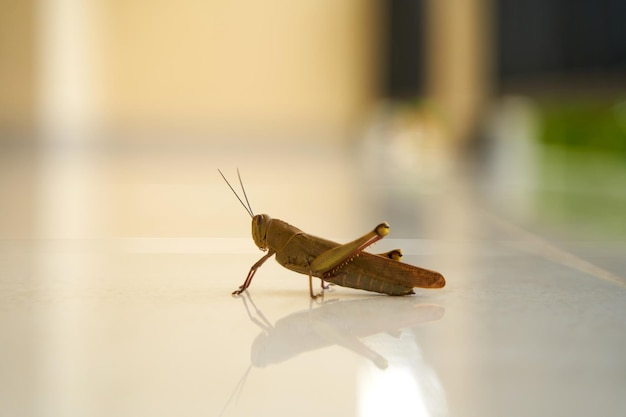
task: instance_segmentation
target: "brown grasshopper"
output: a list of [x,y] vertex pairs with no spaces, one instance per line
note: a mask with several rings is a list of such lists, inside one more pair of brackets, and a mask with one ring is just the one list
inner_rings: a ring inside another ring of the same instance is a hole
[[389,225],[385,222],[378,225],[372,231],[349,243],[342,244],[307,234],[301,230],[281,220],[273,219],[267,214],[254,215],[248,200],[238,171],[238,177],[247,205],[242,200],[219,169],[218,171],[252,219],[252,237],[256,245],[263,251],[268,252],[252,266],[243,284],[231,294],[238,295],[248,288],[257,270],[271,256],[276,255],[276,261],[286,268],[308,276],[310,297],[315,298],[320,295],[313,292],[312,277],[321,278],[322,289],[327,289],[326,282],[342,286],[392,295],[405,295],[414,294],[413,287],[432,288],[441,288],[445,286],[445,279],[440,273],[400,262],[403,253],[398,249],[379,254],[366,253],[364,249],[381,239],[389,233]]

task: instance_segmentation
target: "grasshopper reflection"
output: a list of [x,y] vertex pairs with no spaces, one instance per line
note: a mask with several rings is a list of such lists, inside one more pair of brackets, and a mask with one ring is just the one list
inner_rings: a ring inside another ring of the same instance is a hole
[[389,363],[386,359],[363,343],[360,339],[380,333],[387,333],[393,336],[401,335],[402,329],[440,319],[444,313],[443,307],[436,305],[419,303],[413,298],[393,298],[375,297],[363,299],[325,302],[318,307],[290,314],[280,319],[273,325],[257,307],[247,291],[242,299],[247,313],[251,321],[261,328],[262,332],[256,337],[251,346],[251,364],[256,367],[265,367],[269,365],[286,361],[303,353],[335,345],[341,346],[369,360],[378,368],[385,369]]
[[383,297],[372,297],[363,299],[323,302],[316,307],[289,314],[272,324],[253,301],[247,290],[241,298],[250,320],[263,331],[253,341],[251,348],[251,363],[235,387],[222,410],[221,416],[232,402],[237,400],[241,395],[247,378],[252,367],[262,368],[266,366],[283,362],[302,354],[319,349],[339,345],[369,360],[379,369],[386,369],[389,365],[387,359],[363,343],[361,339],[381,333],[386,333],[393,337],[399,337],[404,329],[440,319],[444,316],[444,308],[437,305],[420,303],[410,297],[393,298]]

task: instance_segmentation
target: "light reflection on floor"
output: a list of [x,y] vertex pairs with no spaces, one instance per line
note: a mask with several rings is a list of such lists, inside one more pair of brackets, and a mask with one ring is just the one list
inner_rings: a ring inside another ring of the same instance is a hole
[[[460,175],[449,160],[434,161],[422,176],[419,164],[426,156],[393,162],[399,153],[369,144],[354,148],[320,144],[237,147],[226,144],[171,148],[114,147],[57,148],[29,153],[20,148],[3,147],[0,182],[3,205],[0,221],[0,330],[4,340],[0,349],[0,415],[56,416],[139,415],[382,415],[425,415],[430,416],[617,415],[626,408],[621,389],[626,383],[626,334],[624,236],[616,229],[604,239],[601,232],[607,224],[590,219],[587,228],[597,225],[592,240],[568,228],[573,217],[544,205],[543,180],[520,185],[506,177],[507,163],[497,165],[501,176],[490,181],[470,170]],[[445,290],[419,291],[414,297],[391,298],[335,287],[320,302],[309,301],[307,279],[268,261],[258,272],[247,297],[235,300],[229,294],[242,282],[251,265],[263,255],[250,240],[250,219],[217,173],[217,167],[234,179],[236,166],[241,169],[252,207],[317,235],[340,241],[352,240],[385,219],[392,225],[389,237],[376,245],[376,252],[403,247],[406,262],[441,271],[449,281]],[[593,190],[596,195],[624,200],[624,191],[611,182]],[[615,223],[616,211],[591,205],[591,214],[601,211]]]

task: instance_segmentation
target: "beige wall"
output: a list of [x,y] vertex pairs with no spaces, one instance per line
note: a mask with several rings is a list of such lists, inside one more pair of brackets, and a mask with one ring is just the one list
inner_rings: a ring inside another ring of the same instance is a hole
[[[343,131],[362,120],[372,103],[380,97],[381,48],[385,9],[378,2],[358,0],[182,0],[175,2],[140,0],[0,0],[0,127],[28,126],[34,122],[45,128],[83,129],[88,126],[155,130],[227,133],[261,132],[267,134],[307,131]],[[445,2],[427,1],[426,52],[427,95],[445,115],[452,143],[468,139],[489,93],[490,59],[490,0]]]
[[28,0],[0,0],[0,128],[18,129],[30,127],[34,118],[35,61],[34,42],[35,38],[34,7],[33,2]]
[[315,127],[342,128],[356,119],[375,93],[375,61],[376,17],[371,3],[358,0],[281,0],[249,1],[245,0],[156,2],[145,0],[118,0],[107,3],[107,16],[103,23],[106,61],[104,113],[114,125],[181,127],[202,130],[249,130],[273,131]]
[[358,0],[264,0],[183,0],[175,2],[139,0],[62,0],[56,1],[0,0],[0,125],[21,124],[37,121],[46,127],[67,126],[84,127],[85,123],[116,127],[189,129],[203,131],[255,130],[269,132],[288,129],[343,128],[358,119],[376,94],[378,19],[375,3]]

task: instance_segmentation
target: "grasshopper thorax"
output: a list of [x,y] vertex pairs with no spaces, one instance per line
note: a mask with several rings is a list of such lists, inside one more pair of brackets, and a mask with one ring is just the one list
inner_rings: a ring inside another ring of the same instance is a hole
[[272,219],[269,215],[265,214],[261,214],[259,215],[254,215],[252,219],[252,236],[255,243],[261,250],[267,250],[267,232]]

